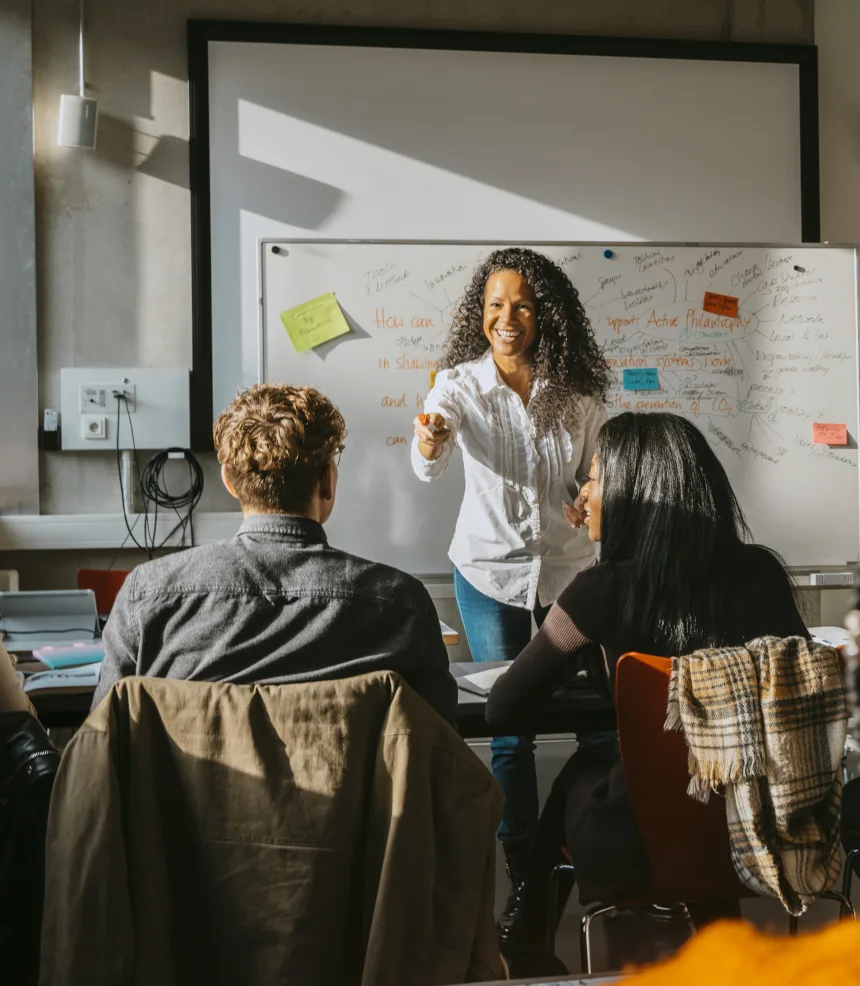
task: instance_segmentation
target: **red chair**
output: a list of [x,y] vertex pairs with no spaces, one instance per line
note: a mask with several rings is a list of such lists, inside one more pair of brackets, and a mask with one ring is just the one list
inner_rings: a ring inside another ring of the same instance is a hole
[[[639,900],[599,904],[591,909],[582,919],[581,940],[582,972],[591,973],[590,924],[596,916],[623,908],[676,902],[709,904],[757,896],[740,882],[732,865],[724,799],[713,795],[706,805],[687,795],[689,779],[687,746],[682,732],[664,731],[672,659],[632,653],[619,659],[616,676],[616,711],[622,760],[634,814],[649,856],[652,880],[648,893]],[[840,893],[833,892],[819,895],[840,902],[843,916],[855,914],[850,900]],[[557,894],[557,883],[550,888],[550,920]],[[575,870],[573,866],[562,865],[556,872]],[[792,934],[796,929],[796,918],[789,924]],[[554,935],[555,923],[550,923],[550,933]]]
[[90,589],[95,593],[97,612],[102,615],[108,614],[123,583],[131,571],[110,569],[106,570],[94,569],[80,569],[77,573],[77,589]]

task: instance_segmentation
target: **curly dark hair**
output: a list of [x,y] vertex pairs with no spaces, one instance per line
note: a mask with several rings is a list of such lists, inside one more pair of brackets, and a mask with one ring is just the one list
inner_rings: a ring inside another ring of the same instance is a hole
[[489,346],[483,330],[484,289],[488,278],[496,272],[507,270],[515,272],[525,279],[534,291],[537,303],[538,338],[533,360],[533,383],[542,380],[546,383],[535,395],[532,406],[536,430],[540,434],[551,432],[568,412],[575,412],[582,397],[591,397],[604,401],[611,382],[611,376],[576,289],[560,266],[545,256],[527,248],[505,248],[493,251],[476,270],[461,300],[454,310],[453,323],[446,342],[442,363],[444,369],[481,357]]

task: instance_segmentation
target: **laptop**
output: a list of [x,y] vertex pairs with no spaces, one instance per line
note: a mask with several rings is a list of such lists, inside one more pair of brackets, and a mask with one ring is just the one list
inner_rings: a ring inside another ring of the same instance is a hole
[[0,636],[6,649],[14,653],[30,652],[48,646],[57,647],[89,642],[99,639],[99,624],[94,591],[90,590],[61,590],[54,591],[0,592]]

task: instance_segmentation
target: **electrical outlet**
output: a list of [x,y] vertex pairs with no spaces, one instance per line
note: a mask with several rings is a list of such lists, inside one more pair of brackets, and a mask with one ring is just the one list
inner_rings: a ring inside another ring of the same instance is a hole
[[102,440],[107,438],[107,417],[96,415],[83,415],[81,419],[81,425],[82,435],[84,439],[93,440]]
[[117,402],[116,393],[123,393],[125,397],[124,406],[120,409],[122,414],[136,412],[136,386],[127,382],[118,382],[114,384],[96,383],[89,383],[80,385],[80,402],[79,409],[82,414],[102,412],[117,412]]
[[[63,451],[80,450],[102,453],[109,450],[157,450],[176,446],[184,448],[189,445],[189,371],[185,368],[152,368],[115,366],[62,368],[60,372],[61,394],[60,412],[62,427],[58,433]],[[91,432],[88,422],[90,418],[100,421]],[[100,428],[104,420],[104,433]]]

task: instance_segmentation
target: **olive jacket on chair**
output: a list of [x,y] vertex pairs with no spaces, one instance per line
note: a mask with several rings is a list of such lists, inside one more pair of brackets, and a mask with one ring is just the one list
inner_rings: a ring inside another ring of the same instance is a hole
[[421,986],[505,978],[493,922],[496,827],[501,814],[501,795],[491,776],[451,727],[394,673],[378,672],[350,679],[292,685],[246,686],[127,677],[116,684],[69,744],[57,775],[48,826],[41,982],[47,986],[178,986],[182,985]]

